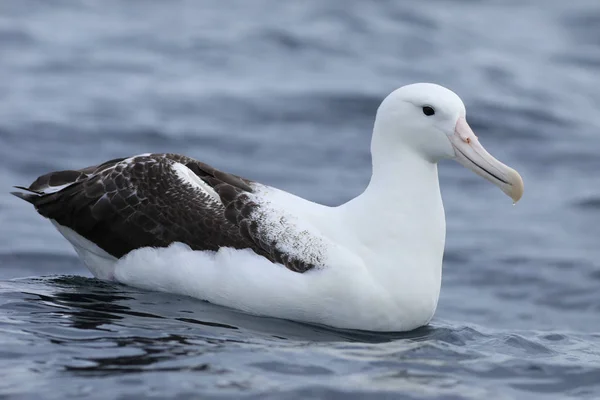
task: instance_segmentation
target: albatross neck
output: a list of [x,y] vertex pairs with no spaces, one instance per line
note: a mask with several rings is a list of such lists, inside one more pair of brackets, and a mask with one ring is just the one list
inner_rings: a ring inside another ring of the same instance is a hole
[[367,207],[371,213],[377,210],[396,211],[406,216],[419,217],[415,213],[430,212],[434,209],[442,206],[438,175],[437,164],[427,160],[411,149],[400,145],[386,146],[385,143],[380,143],[375,136],[371,145],[372,160],[372,175],[369,183],[365,191],[355,199],[360,207]]
[[345,224],[355,232],[359,232],[358,243],[379,253],[389,255],[393,253],[402,259],[412,255],[415,260],[421,259],[418,264],[429,264],[436,267],[441,261],[445,239],[445,218],[439,185],[437,164],[427,160],[408,147],[399,143],[391,145],[380,139],[381,135],[375,132],[371,147],[372,157],[372,175],[369,185],[362,194],[340,207]]

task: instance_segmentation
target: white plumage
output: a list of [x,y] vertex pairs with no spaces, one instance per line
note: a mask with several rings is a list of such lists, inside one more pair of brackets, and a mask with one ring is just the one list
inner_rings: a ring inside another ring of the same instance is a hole
[[[343,328],[382,331],[410,330],[428,323],[434,314],[440,291],[445,234],[445,216],[438,183],[437,161],[452,157],[497,185],[516,201],[523,193],[523,184],[518,174],[486,153],[466,123],[464,103],[452,92],[434,84],[415,84],[398,89],[384,100],[377,113],[372,142],[373,173],[369,185],[361,195],[338,207],[329,207],[314,203],[277,189],[254,183],[247,199],[257,205],[247,218],[254,223],[259,237],[287,255],[300,258],[315,267],[303,273],[294,272],[248,249],[221,248],[217,251],[195,251],[183,243],[175,243],[165,248],[138,248],[118,260],[72,230],[56,224],[58,229],[74,246],[80,256],[95,276],[143,288],[183,294],[256,314],[323,324]],[[183,164],[175,164],[173,168],[183,184],[193,185],[213,202],[221,202],[220,194]]]

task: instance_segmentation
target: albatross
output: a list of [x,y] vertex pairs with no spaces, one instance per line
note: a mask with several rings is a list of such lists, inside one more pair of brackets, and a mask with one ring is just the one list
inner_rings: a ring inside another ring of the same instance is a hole
[[33,205],[39,214],[48,219],[71,244],[94,277],[148,289],[188,295],[253,314],[327,325],[338,328],[378,331],[407,331],[430,323],[439,299],[446,226],[437,170],[438,161],[451,158],[497,186],[516,203],[525,191],[519,174],[487,153],[467,123],[465,105],[453,91],[432,83],[418,83],[400,87],[385,98],[377,110],[371,142],[372,175],[366,190],[347,203],[334,207],[318,204],[266,185],[222,171],[194,159],[178,154],[147,154],[111,160],[92,167],[47,173],[13,194]]

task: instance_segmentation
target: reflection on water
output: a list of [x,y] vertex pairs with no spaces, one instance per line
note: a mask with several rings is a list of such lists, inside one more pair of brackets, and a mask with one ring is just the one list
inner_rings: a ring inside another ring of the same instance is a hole
[[[154,378],[172,373],[195,390],[262,393],[265,376],[278,382],[277,387],[284,387],[299,395],[305,390],[295,384],[297,377],[302,377],[313,385],[337,392],[338,381],[354,373],[364,377],[348,386],[360,393],[381,393],[425,385],[434,393],[456,394],[469,388],[469,382],[485,378],[490,386],[506,386],[529,392],[551,392],[560,388],[571,390],[596,387],[600,367],[596,362],[600,349],[580,348],[588,339],[571,335],[491,331],[478,327],[449,325],[441,322],[407,333],[378,333],[341,330],[268,318],[256,317],[190,298],[144,291],[88,278],[63,276],[56,278],[14,280],[3,285],[0,306],[5,316],[0,324],[2,331],[12,331],[16,342],[0,345],[0,353],[22,361],[31,358],[41,365],[34,373],[39,376],[38,385],[49,388],[77,379],[98,389],[97,377],[107,381],[101,385],[123,385],[131,376],[132,382],[146,385],[135,393],[150,393]],[[47,353],[32,354],[30,347],[33,342],[38,349],[50,348],[61,349],[49,358]],[[551,359],[561,360],[559,364],[547,363]],[[166,394],[169,385],[160,389]]]

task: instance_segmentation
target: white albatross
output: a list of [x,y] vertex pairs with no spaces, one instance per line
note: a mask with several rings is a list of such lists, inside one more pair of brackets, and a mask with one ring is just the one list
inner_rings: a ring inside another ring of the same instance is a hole
[[524,188],[520,175],[487,153],[467,123],[464,104],[454,92],[435,84],[419,83],[399,88],[384,99],[377,112],[372,139],[372,177],[366,191],[350,201],[337,207],[323,206],[271,187],[223,172],[191,158],[173,154],[148,154],[115,160],[79,170],[53,172],[40,177],[28,187],[13,194],[33,204],[39,213],[50,220],[72,245],[95,277],[144,288],[188,295],[255,314],[322,324],[340,328],[380,331],[406,331],[425,325],[433,318],[439,297],[445,236],[445,218],[438,178],[437,163],[443,159],[454,159],[496,185],[516,202],[522,195]]

